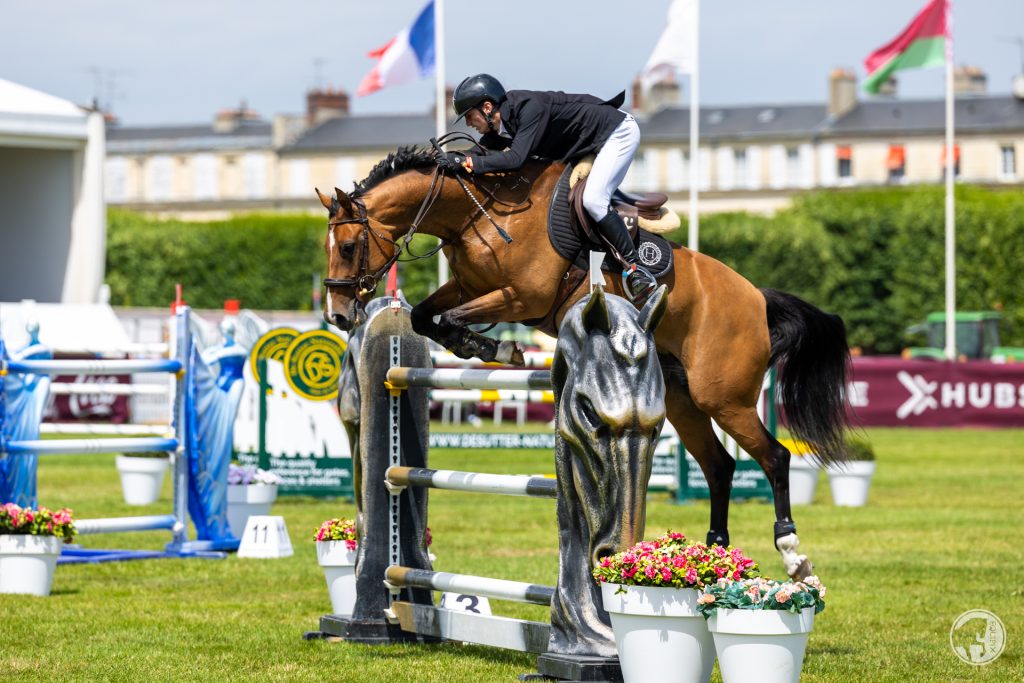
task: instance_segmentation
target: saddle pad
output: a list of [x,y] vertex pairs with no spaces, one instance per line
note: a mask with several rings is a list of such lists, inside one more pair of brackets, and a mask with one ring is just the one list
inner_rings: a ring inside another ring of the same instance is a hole
[[[589,250],[603,250],[603,246],[581,236],[573,225],[569,200],[570,179],[573,167],[567,165],[557,184],[550,203],[548,229],[550,241],[558,253],[585,271],[589,268],[588,255]],[[654,277],[659,278],[670,272],[673,263],[672,246],[666,239],[638,228],[636,243],[641,264],[651,272]],[[620,271],[620,265],[611,258],[606,258],[602,265],[602,271],[616,273]]]

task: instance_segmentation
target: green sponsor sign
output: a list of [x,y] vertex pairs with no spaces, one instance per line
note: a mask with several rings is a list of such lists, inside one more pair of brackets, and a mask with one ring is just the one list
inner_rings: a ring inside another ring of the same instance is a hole
[[[772,489],[762,469],[753,459],[739,458],[736,463],[732,486],[731,499],[738,500],[761,498],[769,500],[773,499]],[[710,499],[710,494],[708,485],[697,461],[685,451],[681,444],[678,449],[679,485],[676,495],[677,503],[697,499]]]

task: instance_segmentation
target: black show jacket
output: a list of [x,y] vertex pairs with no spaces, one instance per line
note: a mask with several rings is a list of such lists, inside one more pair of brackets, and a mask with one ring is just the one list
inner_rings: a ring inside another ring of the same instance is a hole
[[501,122],[511,139],[492,133],[481,136],[480,144],[492,152],[484,155],[473,155],[473,172],[478,174],[520,168],[530,156],[564,161],[575,160],[597,151],[625,118],[625,114],[619,110],[625,99],[625,91],[610,100],[603,101],[591,95],[569,94],[558,91],[541,91],[511,90],[500,105]]

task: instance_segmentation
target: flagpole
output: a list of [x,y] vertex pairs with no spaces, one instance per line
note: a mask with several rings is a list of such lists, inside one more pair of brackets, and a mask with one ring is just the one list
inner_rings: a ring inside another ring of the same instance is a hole
[[945,177],[946,181],[945,212],[945,354],[948,360],[956,360],[956,323],[955,319],[956,303],[955,232],[955,195],[954,191],[955,171],[954,146],[954,88],[952,2],[947,0],[946,13],[947,37],[945,47],[946,104]]
[[700,2],[696,0],[695,4],[694,17],[696,24],[693,31],[693,69],[690,75],[690,127],[689,214],[688,246],[691,250],[698,251],[699,220],[698,207],[698,187],[700,172],[699,121],[699,22]]
[[[447,132],[447,106],[445,68],[444,0],[433,0],[434,4],[435,52],[435,125],[436,137],[439,138]],[[443,252],[438,252],[438,288],[449,280],[448,262]]]

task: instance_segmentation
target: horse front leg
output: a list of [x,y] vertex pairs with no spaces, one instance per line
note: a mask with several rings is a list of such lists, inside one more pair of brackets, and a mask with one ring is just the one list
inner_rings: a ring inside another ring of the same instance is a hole
[[461,291],[456,281],[451,279],[413,308],[411,314],[412,327],[416,333],[427,337],[449,349],[458,344],[460,340],[460,334],[458,330],[449,325],[435,323],[433,318],[457,306],[461,298]]
[[517,343],[509,340],[498,341],[468,329],[467,325],[504,322],[518,320],[528,317],[528,313],[520,301],[514,289],[507,287],[490,292],[442,313],[438,325],[444,333],[457,336],[456,343],[447,347],[461,358],[478,358],[486,362],[495,362],[523,366],[525,362],[523,350]]

